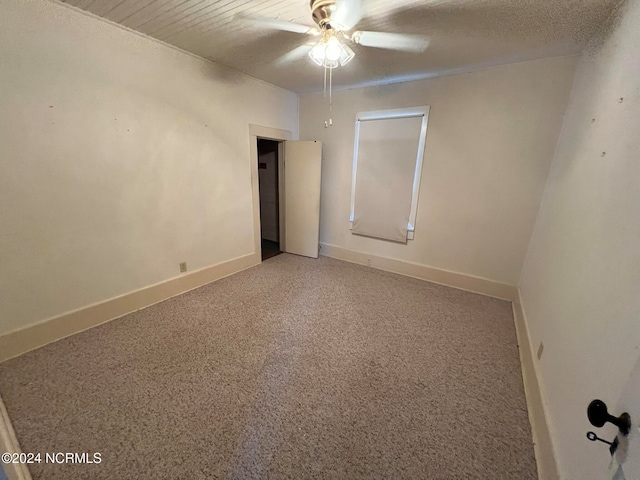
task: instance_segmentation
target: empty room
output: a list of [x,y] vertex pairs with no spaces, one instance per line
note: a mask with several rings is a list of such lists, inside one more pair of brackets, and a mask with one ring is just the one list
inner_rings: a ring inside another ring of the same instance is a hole
[[0,0],[0,480],[154,479],[371,479],[640,480],[640,1],[627,0]]

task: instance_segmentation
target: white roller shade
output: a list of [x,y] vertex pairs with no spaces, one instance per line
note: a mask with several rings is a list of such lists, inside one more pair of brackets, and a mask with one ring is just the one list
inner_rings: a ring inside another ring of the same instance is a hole
[[389,118],[360,121],[355,174],[355,195],[353,208],[352,233],[399,242],[406,242],[411,209],[420,139],[424,115],[411,117],[399,118]]

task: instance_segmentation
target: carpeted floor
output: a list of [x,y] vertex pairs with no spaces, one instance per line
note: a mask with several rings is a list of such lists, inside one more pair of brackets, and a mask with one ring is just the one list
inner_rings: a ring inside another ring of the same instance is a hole
[[101,452],[101,464],[38,464],[30,468],[35,479],[99,479],[320,478],[343,479],[377,478],[436,479],[536,479],[536,469],[510,303],[323,257],[317,260],[283,254],[241,273],[0,364],[0,390],[24,452]]

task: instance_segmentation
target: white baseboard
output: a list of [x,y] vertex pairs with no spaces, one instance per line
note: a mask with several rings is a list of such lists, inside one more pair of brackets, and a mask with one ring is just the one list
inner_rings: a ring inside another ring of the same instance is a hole
[[93,327],[191,290],[259,264],[261,261],[259,253],[253,253],[187,274],[71,312],[66,313],[10,333],[0,336],[0,362]]
[[512,301],[517,298],[517,287],[487,279],[439,269],[425,265],[370,254],[328,244],[321,244],[320,254],[326,256],[379,269],[412,277],[496,298]]
[[529,418],[531,424],[534,443],[534,447],[538,471],[538,479],[543,480],[559,480],[560,478],[552,440],[548,426],[540,384],[540,380],[535,355],[536,350],[531,343],[527,319],[520,295],[520,291],[518,288],[516,297],[512,303],[518,341],[524,386],[527,403]]
[[[19,445],[4,404],[0,396],[0,453],[21,453],[22,451]],[[30,472],[25,464],[15,463],[2,463],[0,464],[9,480],[31,480]]]

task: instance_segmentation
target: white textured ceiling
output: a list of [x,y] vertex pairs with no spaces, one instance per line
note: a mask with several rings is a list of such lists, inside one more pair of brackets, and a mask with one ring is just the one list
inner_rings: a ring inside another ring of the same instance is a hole
[[[463,71],[485,66],[579,52],[588,40],[607,22],[619,0],[364,0],[367,16],[358,24],[357,29],[427,35],[430,42],[429,48],[421,54],[383,50],[352,45],[357,57],[348,65],[334,71],[334,86],[342,86],[389,82],[453,71]],[[275,31],[253,23],[238,20],[237,14],[249,14],[313,25],[308,0],[67,0],[67,3],[249,75],[296,92],[321,91],[323,84],[323,71],[306,56],[287,63],[279,62],[283,55],[299,46],[312,41],[313,37],[291,32]]]

